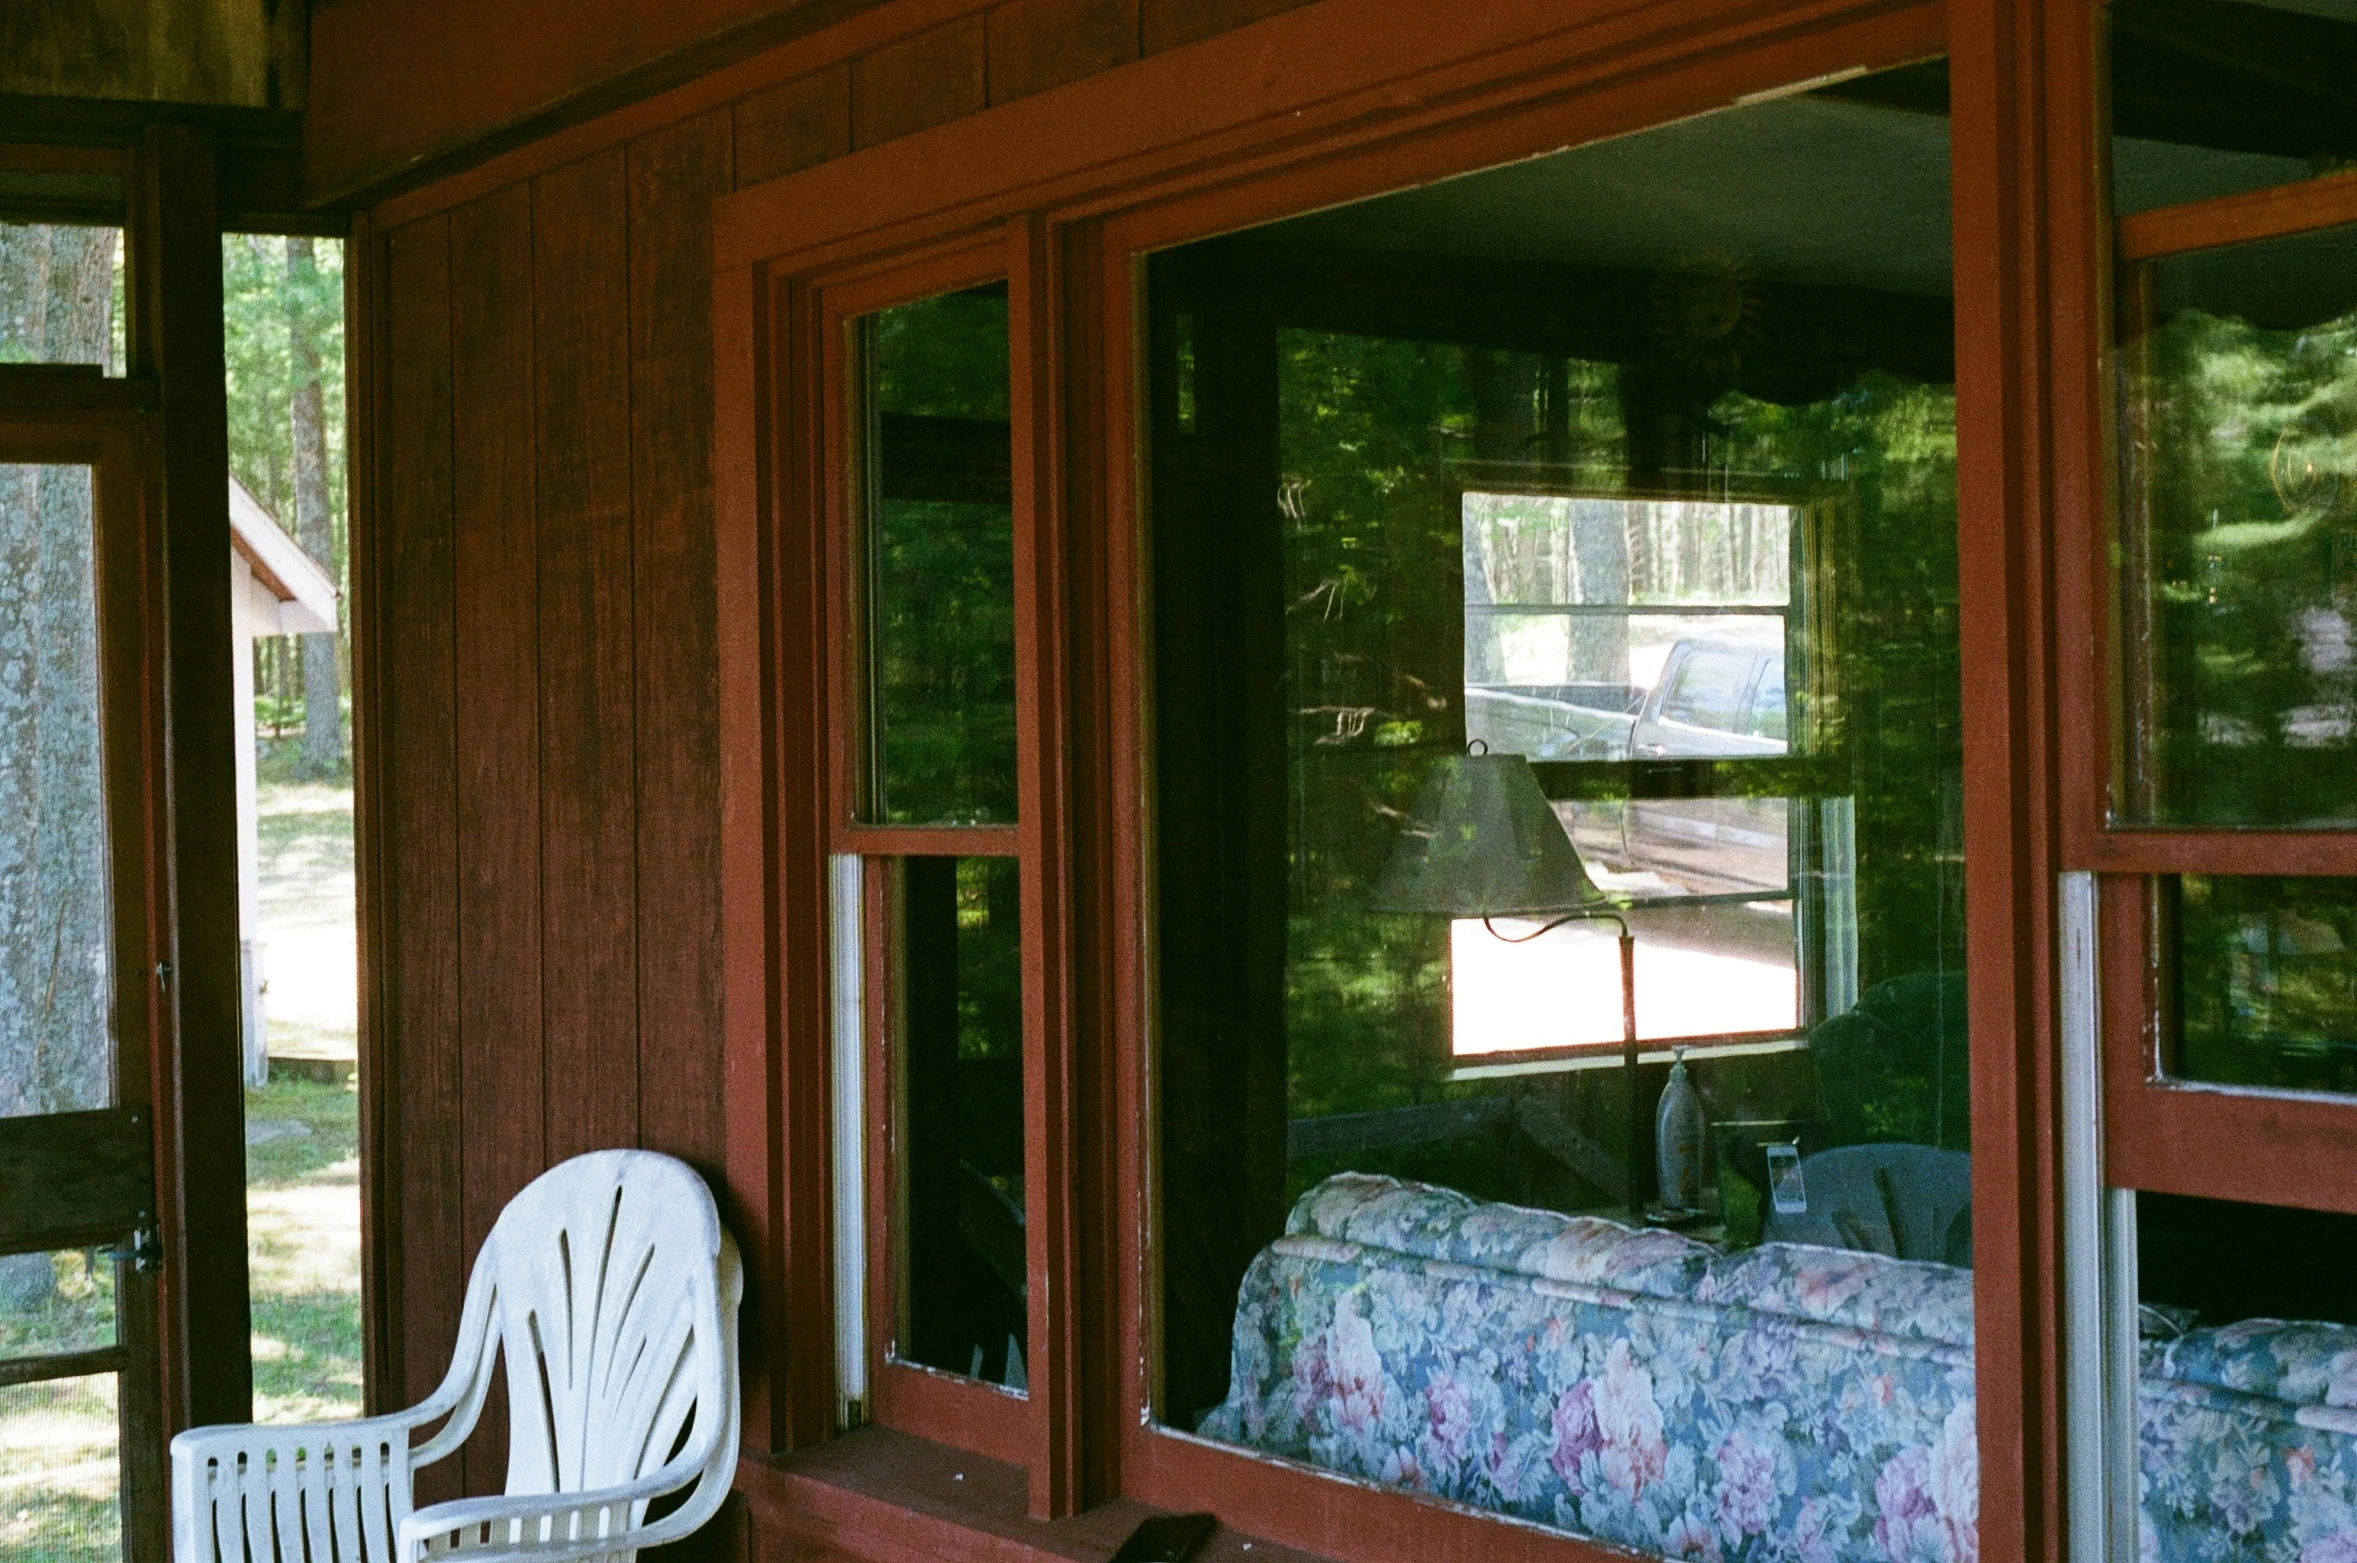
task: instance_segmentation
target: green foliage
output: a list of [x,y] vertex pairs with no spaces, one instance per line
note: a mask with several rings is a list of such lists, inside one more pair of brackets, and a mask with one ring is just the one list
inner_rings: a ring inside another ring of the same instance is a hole
[[1010,478],[1007,306],[1003,284],[890,308],[870,319],[872,511],[870,611],[881,817],[894,822],[1006,822],[1015,818],[1014,594],[1012,508],[1004,497]]
[[893,822],[1009,822],[1016,817],[1012,512],[1007,505],[894,499],[879,504],[874,549],[873,613],[883,816]]
[[1006,287],[1000,283],[892,307],[870,317],[870,367],[873,378],[872,407],[878,413],[958,418],[1004,423],[1009,419],[1010,367]]
[[1022,1050],[1022,965],[1019,908],[1020,861],[1009,857],[963,857],[957,860],[955,879],[957,947],[958,1056],[961,1061],[993,1061],[1019,1068]]
[[284,238],[231,234],[222,240],[225,341],[231,472],[292,536],[296,528],[294,452],[290,408],[300,379],[288,329],[291,311],[307,320],[318,351],[328,463],[327,484],[334,539],[334,557],[320,561],[341,584],[346,566],[343,248],[341,241],[314,240],[315,266],[309,277],[290,276]]
[[2346,823],[2357,818],[2357,782],[2347,760],[2357,711],[2357,660],[2349,655],[2349,616],[2357,610],[2357,311],[2297,329],[2272,329],[2190,307],[2172,315],[2147,339],[2143,375],[2134,378],[2131,491],[2152,531],[2130,591],[2148,602],[2151,752],[2133,809],[2167,819],[2212,824]]
[[1831,487],[1841,496],[1842,523],[1827,540],[1848,621],[1820,629],[1838,637],[1832,695],[1839,701],[1857,828],[1860,986],[1926,971],[1960,970],[1963,957],[1960,668],[1957,611],[1956,433],[1953,389],[1870,372],[1829,400],[1792,408],[1731,394],[1713,410],[1734,470]]
[[[1279,335],[1279,449],[1287,602],[1289,924],[1286,972],[1289,1109],[1299,1119],[1498,1091],[1495,1083],[1448,1084],[1448,929],[1432,919],[1370,917],[1363,905],[1431,759],[1462,744],[1464,539],[1447,466],[1512,441],[1482,427],[1478,377],[1540,385],[1537,361],[1441,344],[1287,330]],[[1730,394],[1711,409],[1710,468],[1828,491],[1841,522],[1823,541],[1853,611],[1836,658],[1851,773],[1837,789],[1857,797],[1861,979],[1961,966],[1962,934],[1953,390],[1874,373],[1819,404],[1790,407]],[[1624,490],[1626,446],[1612,365],[1573,363],[1571,431],[1554,471],[1597,494]],[[1456,1144],[1358,1153],[1351,1166],[1435,1178],[1473,1193],[1516,1194],[1498,1146]],[[1808,1103],[1788,1067],[1719,1071],[1727,1093],[1780,1112]],[[1673,560],[1629,584],[1634,601],[1676,586]],[[1617,1143],[1613,1111],[1584,1127],[1601,1143]],[[1329,1167],[1292,1167],[1296,1187]]]
[[2206,1083],[2357,1094],[2357,879],[2184,876],[2176,891],[2177,974],[2182,1040],[2174,1072]]

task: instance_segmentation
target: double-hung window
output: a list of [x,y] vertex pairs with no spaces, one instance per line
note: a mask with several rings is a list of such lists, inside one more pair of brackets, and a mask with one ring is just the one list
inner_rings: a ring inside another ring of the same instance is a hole
[[[2118,224],[2074,208],[2065,164],[2011,152],[2033,117],[2047,155],[2094,136],[2098,27],[2049,7],[2037,45],[1939,8],[1719,17],[1656,36],[1626,12],[1547,36],[1545,56],[1478,52],[1378,99],[1352,95],[1334,7],[1016,105],[972,135],[1019,167],[962,166],[948,129],[857,154],[865,217],[825,169],[724,203],[729,369],[724,568],[773,570],[775,734],[730,762],[771,790],[731,861],[783,888],[743,1013],[776,1079],[784,1319],[833,1281],[836,1421],[886,1429],[829,1457],[918,1470],[910,1438],[1023,1469],[1039,1517],[1123,1497],[1358,1563],[1450,1555],[1959,1560],[2054,1548],[2067,1521],[2087,1556],[2357,1558],[2357,1332],[2345,1298],[2357,1126],[2357,787],[2357,447],[2346,107],[2324,68],[2357,24],[2339,9],[2119,0],[2109,10]],[[1220,69],[1281,57],[1337,76],[1252,78],[1281,111],[1180,103]],[[2221,63],[2310,92],[2234,109],[2184,87]],[[2107,375],[2079,448],[2057,388]],[[921,1502],[980,1526],[1012,1519],[928,1487]],[[836,1026],[823,1070],[805,1032],[817,992]],[[826,961],[794,943],[829,906]],[[2043,349],[2117,330],[2068,364]]]
[[2106,1304],[2081,1325],[2088,1356],[2103,1354],[2109,1438],[2103,1514],[2114,1556],[2328,1556],[2357,1544],[2357,1211],[2357,658],[2357,188],[2357,124],[2340,81],[2357,54],[2357,8],[2118,0],[2108,9],[2117,517],[2076,542],[2086,585],[2088,721],[2066,767],[2076,1030],[2087,1062],[2090,1168],[2075,1218],[2087,1241],[2081,1290]]

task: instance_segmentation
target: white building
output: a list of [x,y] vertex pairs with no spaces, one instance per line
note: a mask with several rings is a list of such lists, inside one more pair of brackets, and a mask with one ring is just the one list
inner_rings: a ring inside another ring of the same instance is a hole
[[231,481],[232,558],[231,572],[240,927],[242,931],[243,1039],[247,1083],[262,1084],[267,1076],[266,1033],[263,994],[265,952],[259,937],[259,868],[253,644],[256,637],[337,631],[339,594],[329,573],[310,557],[234,477]]

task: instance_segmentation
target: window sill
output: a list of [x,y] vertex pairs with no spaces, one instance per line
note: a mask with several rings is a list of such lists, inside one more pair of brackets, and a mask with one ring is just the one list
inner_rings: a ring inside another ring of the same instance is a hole
[[[884,1560],[939,1558],[975,1563],[1104,1563],[1140,1521],[1160,1511],[1130,1499],[1115,1499],[1066,1520],[1042,1521],[1028,1514],[1028,1477],[1022,1469],[882,1427],[870,1426],[790,1456],[743,1459],[735,1481],[762,1529],[845,1557]],[[1190,1559],[1188,1563],[1320,1563],[1316,1556],[1221,1527]]]

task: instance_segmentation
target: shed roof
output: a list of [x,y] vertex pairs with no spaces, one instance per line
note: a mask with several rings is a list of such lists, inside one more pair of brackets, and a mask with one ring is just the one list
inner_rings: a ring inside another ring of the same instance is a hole
[[236,552],[245,559],[255,579],[282,603],[282,622],[287,633],[334,632],[338,626],[338,590],[326,570],[309,556],[234,476],[230,482],[232,541]]

